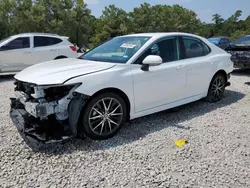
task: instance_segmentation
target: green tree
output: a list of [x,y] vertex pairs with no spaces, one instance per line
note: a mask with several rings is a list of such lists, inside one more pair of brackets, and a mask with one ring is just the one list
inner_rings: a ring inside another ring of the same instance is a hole
[[128,27],[127,29],[128,22],[129,22],[127,13],[123,10],[119,8],[118,9],[115,5],[111,5],[107,7],[106,6],[100,19],[96,19],[96,21],[94,25],[95,33],[93,37],[91,38],[91,42],[95,45],[100,43],[110,38],[128,33]]

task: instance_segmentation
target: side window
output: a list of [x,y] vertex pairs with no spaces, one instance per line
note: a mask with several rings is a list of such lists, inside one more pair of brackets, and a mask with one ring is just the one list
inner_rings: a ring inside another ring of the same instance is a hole
[[233,42],[229,39],[226,39],[227,44],[228,43],[229,43]]
[[221,44],[227,44],[228,43],[227,39],[223,38],[221,40]]
[[34,39],[34,47],[40,47],[54,45],[59,43],[63,41],[62,40],[58,38],[50,37],[39,36],[35,36]]
[[201,40],[190,37],[182,37],[183,46],[184,54],[185,54],[183,58],[192,58],[204,56],[210,53],[210,50],[208,46],[204,43]]
[[142,61],[149,55],[156,55],[160,56],[163,60],[163,63],[165,63],[173,61],[178,60],[177,49],[177,42],[176,38],[170,38],[172,39],[168,39],[160,41],[154,44],[149,47],[146,52],[145,52],[136,60],[135,64],[142,64]]
[[22,37],[15,39],[3,46],[8,50],[21,49],[22,49],[31,47],[30,46],[30,38],[28,37]]

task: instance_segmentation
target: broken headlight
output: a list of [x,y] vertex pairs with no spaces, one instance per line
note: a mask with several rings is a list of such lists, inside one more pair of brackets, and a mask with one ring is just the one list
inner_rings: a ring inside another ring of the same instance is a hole
[[75,87],[77,87],[81,85],[79,84],[74,84],[70,85],[62,85],[54,86],[46,88],[44,88],[44,92],[45,96],[44,97],[47,102],[49,102],[62,99],[64,97],[69,94],[71,90]]

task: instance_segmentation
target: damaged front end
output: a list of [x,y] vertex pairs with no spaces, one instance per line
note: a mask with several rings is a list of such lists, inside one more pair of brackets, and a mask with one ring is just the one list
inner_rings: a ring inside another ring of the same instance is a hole
[[15,84],[15,92],[16,98],[11,98],[11,106],[10,115],[13,122],[17,128],[22,137],[41,142],[46,143],[58,142],[77,136],[77,126],[80,113],[88,98],[89,97],[74,91],[82,84],[65,85],[61,85],[39,86],[34,84],[22,82],[16,79]]

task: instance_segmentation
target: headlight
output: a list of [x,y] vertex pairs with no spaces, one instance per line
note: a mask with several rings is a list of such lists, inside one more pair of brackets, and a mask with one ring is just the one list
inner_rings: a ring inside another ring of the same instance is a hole
[[77,83],[79,84],[63,85],[53,86],[44,88],[44,92],[45,96],[44,97],[47,102],[56,101],[54,100],[59,100],[64,97],[70,93],[70,91],[74,89],[74,90],[82,84]]

